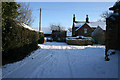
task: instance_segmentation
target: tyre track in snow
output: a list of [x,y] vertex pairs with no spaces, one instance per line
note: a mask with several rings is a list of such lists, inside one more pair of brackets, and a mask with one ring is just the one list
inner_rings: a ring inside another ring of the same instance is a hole
[[[47,66],[47,64],[50,64],[50,65],[48,65],[49,67],[52,67],[52,65],[56,65],[54,63],[55,61],[54,55],[51,50],[51,51],[52,56],[50,55],[51,58],[47,61],[41,67],[42,68],[42,71],[40,72],[41,74],[38,73],[37,76],[35,77],[40,78],[40,77],[43,77],[45,75],[46,70],[47,70],[47,72],[49,72],[50,73],[52,69],[49,70],[49,71],[44,67]],[[40,69],[40,66],[39,69]],[[50,66],[51,65],[51,66]]]
[[[41,62],[42,65],[42,61],[44,60],[45,61],[46,58],[51,56],[51,54],[43,54],[48,51],[47,50],[39,49],[42,50],[38,52],[40,53],[33,55],[35,56],[30,56],[26,59],[30,58],[28,59],[30,60],[26,60],[24,63],[23,61],[23,64],[16,68],[10,72],[9,72],[1,77],[5,78],[10,75],[14,72],[18,72],[16,71],[23,67],[27,65],[27,67],[29,63],[29,67],[30,66]],[[38,61],[36,61],[34,60],[39,58],[40,60],[40,62]],[[31,62],[35,62],[32,64],[30,64]],[[31,58],[34,57],[34,59]],[[41,55],[41,53],[42,53],[42,54]],[[36,63],[36,62],[37,62],[38,63]],[[43,62],[43,63],[44,63],[45,62]]]
[[[54,64],[54,67],[56,67],[56,69],[53,69],[55,73],[56,72],[56,74],[59,74],[56,76],[55,77],[53,76],[55,78],[57,77],[58,78],[64,77],[64,78],[70,78],[71,77],[71,70],[70,70],[69,62],[67,58],[68,55],[66,55],[66,52],[65,49],[61,49],[61,50],[59,50],[59,52],[58,52],[55,50],[55,58],[56,58],[56,62],[55,62],[56,64]],[[58,48],[64,48],[62,46]],[[58,75],[60,75],[58,76]]]
[[[51,54],[45,57],[47,59],[42,60],[41,63],[38,64],[43,64],[38,66],[37,66],[35,70],[33,71],[34,75],[32,73],[31,75],[32,79],[33,77],[38,78],[43,75],[45,74],[43,74],[45,70],[44,66],[48,63],[49,63],[54,60],[51,56]],[[28,77],[29,79],[29,76]]]
[[[69,54],[71,54],[66,51],[68,50],[65,50],[67,59],[68,61],[68,65],[70,72],[71,78],[73,78],[73,74],[71,66],[71,63],[69,57],[70,57]],[[66,47],[66,49],[67,49],[67,48]]]
[[[45,52],[44,51],[40,51],[42,49],[37,49],[39,50],[34,51],[32,54],[21,61],[19,61],[21,65],[15,68],[13,68],[15,69],[10,71],[6,74],[1,76],[4,78],[5,76],[10,74],[23,66],[29,62],[32,61],[33,56],[35,59],[35,56],[40,55],[39,53],[41,52]],[[38,51],[38,52],[40,52],[37,54],[34,53]],[[28,61],[28,59],[29,59],[29,60]],[[16,62],[15,61],[15,63],[16,63]],[[14,63],[13,62],[13,64],[14,64]],[[10,63],[10,65],[11,65],[11,64]]]
[[[33,74],[29,75],[24,74],[23,76],[25,76],[25,78],[33,77],[38,78],[43,75],[44,75],[44,73],[46,69],[44,67],[46,64],[51,63],[55,66],[54,59],[50,57],[52,56],[50,55],[53,55],[54,50],[48,49],[49,50],[45,50],[43,47],[43,49],[39,49],[37,50],[38,54],[32,54],[32,55],[27,58],[28,59],[30,58],[30,60],[27,60],[28,61],[23,63],[25,64],[23,64],[11,72],[4,76],[3,77],[9,76],[9,75],[13,74],[13,73],[18,71],[20,69],[25,68],[23,67],[27,65],[28,67],[31,66],[34,71],[31,73],[34,73],[34,76]],[[68,65],[68,67],[70,74],[69,73],[70,77],[73,77],[72,68],[71,67],[71,63],[69,57],[69,51],[67,52],[66,49],[70,47],[70,48],[73,48],[69,46],[69,47],[66,47],[60,46],[57,48],[62,49],[61,53],[64,52],[62,53],[67,53],[65,54],[62,55],[66,55],[67,62],[66,62]],[[38,64],[41,66],[37,66],[37,67],[33,65]],[[29,69],[26,70],[29,72],[31,72],[31,70]],[[48,54],[43,54],[47,52],[48,52],[50,53]],[[54,55],[56,55],[57,52],[56,51]],[[40,60],[41,61],[38,61],[38,57]],[[35,53],[37,51],[33,52]],[[34,59],[31,59],[32,57]],[[60,54],[59,52],[58,54]],[[54,46],[53,47],[54,49]],[[66,67],[67,69],[67,66]]]
[[[113,59],[112,57],[110,62],[106,62],[102,61],[104,56],[100,53],[104,53],[103,48],[104,50],[104,46],[74,46],[63,44],[57,43],[57,46],[55,42],[51,42],[49,43],[42,44],[42,49],[40,49],[36,51],[28,57],[27,58],[23,60],[21,64],[17,63],[14,63],[17,65],[12,64],[7,67],[3,70],[6,72],[5,70],[11,70],[11,74],[10,72],[9,75],[6,75],[5,78],[89,78],[96,78],[96,76],[100,78],[116,78],[117,72],[118,70],[114,68],[117,68],[116,56],[115,55]],[[15,68],[14,72],[12,68],[14,68],[14,66],[20,66],[16,68]],[[103,68],[103,64],[104,65],[106,69]],[[112,72],[112,74],[108,74]],[[96,72],[95,70],[96,68]],[[115,62],[112,62],[113,61]]]
[[[48,57],[47,60],[45,60],[45,61],[43,60],[44,61],[43,64],[37,67],[36,71],[34,71],[34,73],[38,73],[34,76],[35,78],[39,78],[42,77],[43,75],[46,75],[44,73],[46,69],[45,67],[48,64],[52,63],[52,65],[55,59],[54,59],[54,55],[53,52],[51,50],[48,51],[49,52],[49,56],[47,56]],[[41,69],[41,72],[40,69]],[[47,50],[46,50],[47,51]],[[42,68],[42,69],[41,68]],[[36,77],[35,77],[36,76]]]

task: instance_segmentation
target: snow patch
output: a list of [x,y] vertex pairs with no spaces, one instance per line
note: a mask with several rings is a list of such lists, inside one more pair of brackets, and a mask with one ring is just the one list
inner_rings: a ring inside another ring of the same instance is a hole
[[67,45],[66,43],[56,42],[46,42],[48,43],[40,44],[39,43],[40,48],[32,53],[29,57],[27,57],[21,61],[13,63],[14,64],[8,64],[2,67],[3,73],[3,78],[118,78],[118,53],[115,54],[110,56],[110,61],[105,61],[104,57],[105,51],[105,46],[97,45],[90,46],[92,45],[84,46],[79,46]]

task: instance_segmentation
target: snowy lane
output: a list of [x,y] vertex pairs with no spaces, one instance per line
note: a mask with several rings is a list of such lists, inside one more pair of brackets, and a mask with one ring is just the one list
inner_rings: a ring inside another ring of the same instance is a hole
[[[20,63],[16,64],[13,64],[15,65],[10,67],[19,67],[17,68],[12,68],[13,70],[4,76],[8,76],[9,78],[12,77],[13,78],[18,77],[23,78],[21,77],[26,78],[27,76],[32,77],[30,76],[32,73],[32,76],[34,72],[37,68],[37,67],[41,66],[45,65],[42,63],[46,63],[43,61],[47,61],[51,58],[50,57],[49,58],[50,54],[46,55],[48,54],[42,54],[42,53],[46,51],[44,50],[45,51],[41,51],[41,54],[40,54],[38,55],[38,54],[34,55],[30,57],[28,58],[30,59],[27,59],[22,62],[21,61],[21,65]],[[3,72],[4,74],[4,70],[3,68]],[[36,55],[38,56],[36,57]],[[16,73],[17,71],[17,75]],[[47,53],[47,50],[46,52]],[[37,63],[37,66],[36,65]]]
[[3,78],[117,78],[118,72],[118,64],[117,54],[116,54],[111,57],[111,61],[108,62],[104,61],[104,51],[105,47],[103,46],[79,46],[67,45],[66,43],[48,42],[47,43],[38,45],[42,48],[33,52],[30,56],[25,58],[24,60],[11,64],[10,64],[3,66]]

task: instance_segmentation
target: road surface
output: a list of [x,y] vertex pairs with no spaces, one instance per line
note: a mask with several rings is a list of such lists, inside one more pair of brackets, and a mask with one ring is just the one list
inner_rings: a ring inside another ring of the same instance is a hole
[[100,45],[94,46],[89,46],[91,45],[86,46],[82,46],[68,45],[66,43],[54,42],[46,42],[48,43],[40,44],[39,43],[40,48],[33,52],[32,53],[28,58],[27,56],[24,60],[11,64],[10,64],[3,66],[3,78],[117,78],[118,72],[118,66],[117,61],[118,63],[116,56],[118,55],[113,55],[111,61],[108,62],[104,60],[104,56],[105,46]]

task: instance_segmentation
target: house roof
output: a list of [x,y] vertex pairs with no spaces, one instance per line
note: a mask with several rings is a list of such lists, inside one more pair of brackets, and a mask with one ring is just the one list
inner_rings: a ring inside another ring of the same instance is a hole
[[96,26],[98,27],[92,32],[92,36],[97,33],[103,31],[104,33],[104,31],[100,26]]
[[90,27],[94,30],[98,27]]
[[80,25],[75,31],[79,30],[82,26],[86,24],[87,23],[84,23]]
[[84,24],[86,23],[84,22],[75,22],[74,25],[76,27],[80,27]]
[[[93,26],[95,28],[96,26],[96,29],[98,25],[99,26],[104,30],[106,30],[106,22],[97,21],[95,22],[90,22],[85,24],[89,25],[92,29]],[[78,27],[76,30],[76,31],[80,28],[86,23],[84,22],[78,22],[73,24],[75,25],[73,26]]]
[[116,10],[119,9],[120,9],[120,1],[118,0],[114,5],[113,7],[109,8],[109,10],[115,10],[116,8]]

